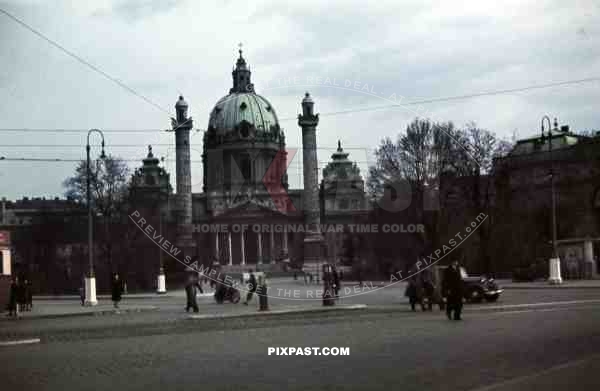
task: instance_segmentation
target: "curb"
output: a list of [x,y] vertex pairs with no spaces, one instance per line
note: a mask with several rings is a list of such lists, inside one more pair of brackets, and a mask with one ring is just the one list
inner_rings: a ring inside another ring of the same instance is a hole
[[581,286],[571,285],[555,285],[547,284],[549,285],[534,286],[528,285],[530,286],[512,286],[502,285],[501,288],[507,290],[536,290],[534,289],[543,290],[554,289],[558,290],[589,289],[600,289],[600,285]]
[[28,316],[21,316],[17,319],[4,316],[0,321],[19,321],[23,320],[52,319],[66,318],[79,317],[102,316],[109,315],[114,315],[132,313],[137,313],[149,311],[153,311],[158,310],[158,307],[152,306],[146,307],[132,308],[122,309],[110,309],[95,311],[90,311],[71,313],[47,314],[39,314]]
[[40,338],[35,338],[31,339],[14,340],[6,341],[0,341],[0,347],[21,345],[32,344],[40,343],[41,342]]
[[232,313],[228,314],[208,314],[190,315],[185,319],[192,320],[217,319],[235,318],[254,317],[274,315],[296,314],[309,313],[321,313],[328,312],[349,311],[367,309],[367,305],[363,304],[356,304],[354,305],[341,305],[329,307],[302,308],[292,309],[287,309],[268,311],[261,311],[249,313],[240,313],[236,314]]
[[[167,293],[165,294],[158,294],[136,295],[123,295],[122,298],[124,300],[142,300],[165,299],[176,299],[185,298],[185,294],[183,295],[176,295]],[[33,296],[33,301],[79,301],[81,297],[73,295],[62,295],[58,296]],[[98,295],[96,299],[106,301],[111,301],[111,295]],[[214,292],[209,293],[197,294],[197,297],[212,297],[214,294]]]
[[[74,295],[61,295],[59,296],[33,296],[33,301],[75,301],[79,301],[81,297]],[[150,295],[152,294],[144,295],[123,295],[121,299],[128,299],[130,300],[141,299],[145,300],[148,299],[177,298],[178,296],[173,295],[166,293],[168,294],[158,294]],[[102,300],[111,301],[111,295],[98,295],[96,300]]]

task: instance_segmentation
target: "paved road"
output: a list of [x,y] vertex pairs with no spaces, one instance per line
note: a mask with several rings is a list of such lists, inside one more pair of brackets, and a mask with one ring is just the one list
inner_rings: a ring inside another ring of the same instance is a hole
[[[51,339],[40,344],[0,348],[0,376],[4,389],[67,390],[105,389],[110,387],[121,390],[186,389],[353,389],[454,390],[486,389],[503,390],[538,389],[563,389],[575,382],[578,390],[600,388],[600,304],[584,302],[567,306],[545,305],[536,309],[524,307],[502,312],[480,310],[476,307],[467,307],[464,322],[449,321],[440,313],[411,313],[406,311],[376,312],[367,311],[333,316],[289,316],[283,318],[214,323],[209,328],[206,321],[188,321],[157,333],[136,332],[133,328],[125,334],[100,336],[90,339]],[[350,356],[268,356],[267,347],[350,347]]]

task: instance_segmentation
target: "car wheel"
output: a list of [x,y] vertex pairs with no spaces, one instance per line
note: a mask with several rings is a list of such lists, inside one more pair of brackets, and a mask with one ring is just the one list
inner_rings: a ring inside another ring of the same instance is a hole
[[475,288],[471,290],[468,297],[468,300],[473,303],[478,303],[482,301],[483,299],[483,292],[482,290],[478,288]]
[[487,302],[496,302],[498,300],[499,296],[500,295],[496,294],[494,295],[486,296],[485,298]]

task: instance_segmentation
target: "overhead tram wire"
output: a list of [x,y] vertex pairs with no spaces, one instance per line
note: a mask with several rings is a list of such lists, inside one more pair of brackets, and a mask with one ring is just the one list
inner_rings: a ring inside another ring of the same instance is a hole
[[[600,77],[591,77],[587,78],[527,86],[524,87],[491,91],[461,95],[426,99],[394,104],[344,110],[325,113],[320,113],[320,117],[333,116],[386,109],[395,108],[412,105],[426,104],[450,101],[471,99],[479,97],[500,95],[533,90],[586,83],[600,81]],[[77,133],[86,132],[90,129],[72,129],[50,128],[0,128],[0,132],[36,132],[59,133]],[[164,129],[103,129],[103,132],[120,133],[154,133],[166,130]],[[281,121],[297,120],[297,117],[287,117],[278,119]],[[193,129],[197,132],[206,131],[205,129]]]
[[125,90],[143,100],[161,111],[171,115],[169,111],[154,102],[145,96],[139,93],[118,79],[110,75],[96,66],[69,50],[55,41],[49,38],[39,31],[0,7],[0,12],[26,29],[50,44],[87,67],[96,72]]
[[[586,83],[597,81],[600,81],[600,77],[590,77],[588,78],[541,84],[527,86],[518,88],[506,89],[461,95],[426,99],[406,102],[394,104],[344,110],[326,113],[321,113],[320,117],[348,114],[385,109],[424,104],[470,99],[479,97],[500,95],[518,92],[523,92],[538,89],[550,88],[554,87]],[[287,117],[285,118],[281,118],[280,121],[296,120],[298,117]]]

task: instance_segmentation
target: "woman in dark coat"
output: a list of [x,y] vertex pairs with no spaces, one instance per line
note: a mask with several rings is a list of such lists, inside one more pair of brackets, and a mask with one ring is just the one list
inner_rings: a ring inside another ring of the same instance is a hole
[[123,290],[123,283],[120,279],[118,274],[115,274],[115,275],[112,282],[112,300],[114,304],[114,307],[118,309],[119,302],[121,301]]

